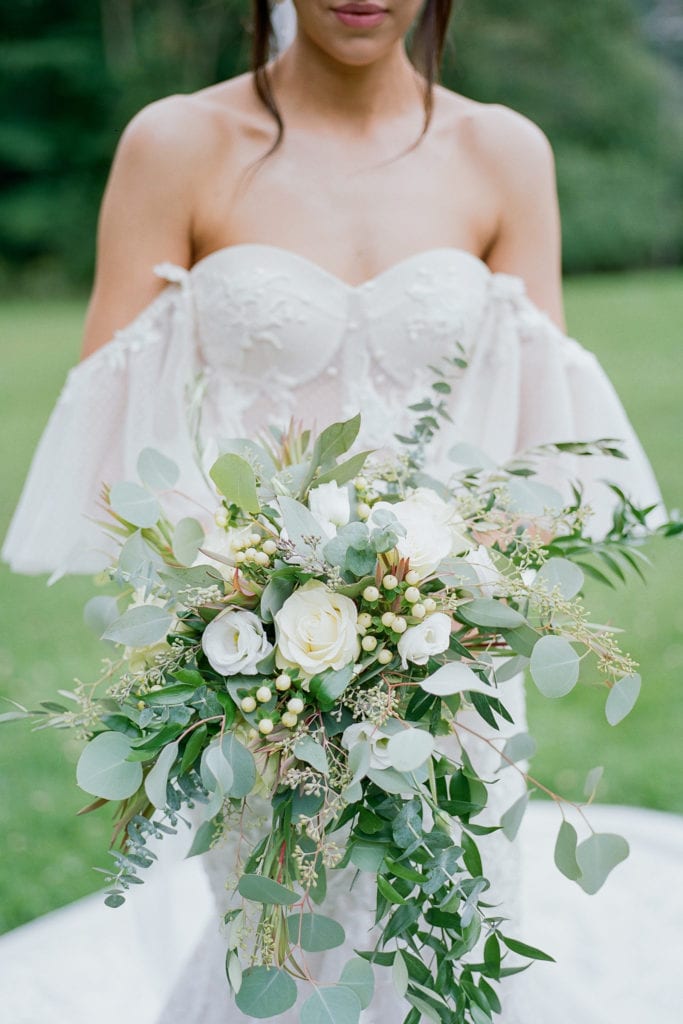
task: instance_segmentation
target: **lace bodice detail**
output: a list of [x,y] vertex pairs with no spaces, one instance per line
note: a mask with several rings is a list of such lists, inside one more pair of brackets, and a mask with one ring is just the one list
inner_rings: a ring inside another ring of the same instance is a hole
[[304,258],[273,246],[237,245],[216,251],[184,273],[169,263],[157,266],[157,272],[181,283],[191,291],[196,313],[198,349],[208,383],[207,400],[215,406],[229,400],[233,432],[252,434],[269,422],[285,424],[292,415],[320,426],[363,410],[362,444],[380,446],[390,441],[389,422],[396,431],[405,426],[407,406],[423,398],[435,373],[428,366],[443,363],[443,357],[469,348],[491,272],[479,259],[460,249],[436,249],[404,261],[359,286],[350,286]]

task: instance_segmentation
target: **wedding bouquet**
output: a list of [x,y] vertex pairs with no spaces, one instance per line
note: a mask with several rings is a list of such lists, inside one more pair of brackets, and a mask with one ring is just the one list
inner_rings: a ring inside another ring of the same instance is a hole
[[[592,832],[582,842],[564,814],[564,801],[527,773],[534,742],[524,730],[496,743],[496,730],[513,720],[506,706],[506,683],[526,668],[542,695],[559,698],[576,685],[582,663],[606,689],[606,716],[614,725],[631,710],[641,686],[635,663],[618,648],[613,631],[589,622],[579,597],[585,573],[622,577],[624,568],[638,569],[647,510],[637,509],[618,491],[612,531],[600,542],[587,537],[589,514],[577,488],[569,505],[533,478],[541,450],[500,469],[463,446],[453,453],[461,465],[446,485],[421,470],[421,455],[441,412],[438,400],[416,407],[425,414],[395,452],[348,454],[359,431],[360,417],[326,427],[317,437],[294,427],[265,439],[224,441],[209,474],[217,509],[211,526],[201,516],[173,522],[163,510],[179,471],[164,454],[145,448],[138,461],[139,480],[103,488],[110,530],[121,546],[105,581],[119,590],[90,601],[85,616],[116,649],[96,683],[63,692],[76,707],[52,702],[40,711],[45,724],[77,728],[88,741],[77,765],[77,784],[96,799],[86,810],[114,803],[116,816],[105,902],[116,908],[156,857],[148,841],[175,832],[190,812],[196,826],[190,855],[209,851],[229,835],[236,841],[234,906],[226,913],[226,974],[239,1009],[251,1017],[277,1017],[295,1004],[298,979],[313,985],[300,1013],[303,1024],[353,1024],[373,997],[373,964],[390,968],[397,991],[412,1005],[404,1024],[425,1020],[482,1023],[501,1010],[495,982],[549,955],[506,933],[504,911],[489,902],[478,839],[498,829],[514,840],[532,789],[551,795],[562,812],[555,854],[558,869],[592,894],[629,851],[622,837]],[[351,865],[375,876],[377,941],[342,964],[336,984],[316,985],[305,954],[337,948],[346,939],[342,924],[324,913],[328,872]],[[478,730],[462,721],[463,708],[477,715],[486,731],[482,739],[499,751],[501,769],[519,772],[528,786],[496,825],[477,824],[496,779],[482,778],[460,739]],[[546,446],[547,452],[618,454],[612,442]],[[266,815],[267,827],[249,831],[249,813]],[[588,779],[588,803],[599,780],[594,771]]]

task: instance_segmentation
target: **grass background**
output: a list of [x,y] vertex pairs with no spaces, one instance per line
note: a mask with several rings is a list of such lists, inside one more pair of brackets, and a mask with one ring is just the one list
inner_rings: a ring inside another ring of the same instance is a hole
[[[653,564],[646,587],[634,576],[627,589],[614,593],[590,584],[586,600],[595,621],[614,621],[625,629],[624,645],[641,664],[645,687],[634,713],[614,730],[604,721],[604,692],[582,687],[560,701],[548,702],[529,689],[530,726],[540,745],[532,770],[544,782],[570,797],[580,797],[586,771],[599,763],[607,768],[598,799],[683,812],[683,694],[683,605],[679,581],[683,574],[683,543],[673,540],[651,546]],[[77,790],[73,774],[80,747],[68,734],[49,730],[31,734],[23,722],[0,725],[0,832],[4,854],[0,861],[0,933],[97,888],[100,877],[90,868],[105,865],[109,822],[105,812],[77,819],[75,812],[89,800]],[[564,284],[569,333],[597,353],[614,383],[649,454],[670,508],[683,504],[681,468],[681,377],[683,342],[683,271],[669,270],[573,278]],[[0,533],[4,534],[33,450],[68,369],[78,357],[84,307],[83,301],[9,301],[0,310],[0,347],[4,374],[0,383],[0,436],[2,440]],[[98,664],[98,644],[81,625],[81,608],[93,591],[89,579],[67,579],[46,590],[42,580],[11,575],[4,566],[0,571],[0,693],[31,705],[69,686],[74,677],[90,679]]]

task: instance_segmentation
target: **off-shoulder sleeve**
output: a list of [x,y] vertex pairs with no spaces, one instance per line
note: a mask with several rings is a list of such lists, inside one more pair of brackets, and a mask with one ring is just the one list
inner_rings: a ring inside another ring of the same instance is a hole
[[201,372],[197,352],[189,273],[171,264],[159,264],[154,271],[171,282],[129,325],[117,332],[109,342],[71,370],[38,445],[2,549],[2,557],[14,571],[29,574],[91,573],[108,564],[107,539],[97,521],[104,517],[98,503],[102,485],[136,477],[136,463],[141,449],[149,445],[167,453],[181,466],[180,488],[200,495],[203,482],[195,461],[188,415],[191,392]]
[[608,530],[616,498],[603,481],[617,484],[640,506],[657,505],[649,521],[654,526],[666,517],[661,493],[651,466],[618,395],[596,356],[564,332],[528,298],[522,278],[497,272],[491,276],[480,323],[469,356],[468,366],[454,393],[453,435],[478,446],[499,464],[523,452],[548,442],[589,441],[612,438],[628,458],[622,460],[607,456],[565,456],[537,460],[539,477],[569,495],[570,481],[583,484],[585,500],[594,511],[588,532],[597,537]]

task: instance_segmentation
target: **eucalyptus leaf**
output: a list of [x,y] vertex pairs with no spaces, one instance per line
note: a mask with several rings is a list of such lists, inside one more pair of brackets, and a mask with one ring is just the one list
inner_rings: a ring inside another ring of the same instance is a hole
[[243,458],[238,455],[230,453],[225,453],[218,458],[209,471],[209,475],[214,482],[218,490],[230,503],[234,503],[242,510],[249,513],[256,514],[260,511],[260,504],[257,491],[254,471],[251,465]]
[[112,596],[99,595],[89,599],[84,608],[83,615],[84,623],[96,636],[101,637],[103,633],[119,616],[117,599]]
[[317,987],[313,993],[302,1005],[300,1015],[300,1024],[358,1024],[362,1007],[358,995],[350,987],[343,985]]
[[593,798],[604,773],[604,767],[598,766],[589,771],[584,786],[584,795],[591,800]]
[[238,892],[247,899],[261,903],[279,905],[289,905],[298,901],[299,896],[292,890],[265,876],[254,874],[245,874],[240,879],[238,885]]
[[578,594],[584,583],[584,576],[580,568],[568,559],[553,557],[547,561],[541,566],[534,579],[534,586],[540,585],[550,593],[556,586],[564,599],[569,600]]
[[295,1003],[297,996],[297,986],[291,976],[280,968],[259,966],[249,968],[243,972],[240,989],[235,998],[238,1009],[248,1016],[260,1019],[279,1016],[291,1008]]
[[230,765],[233,775],[233,782],[225,791],[226,795],[235,798],[241,799],[247,796],[252,790],[256,780],[256,767],[253,755],[235,736],[232,732],[226,732],[221,741],[221,753],[226,762]]
[[512,629],[525,623],[525,619],[522,614],[503,602],[492,598],[479,598],[458,606],[457,615],[469,624],[487,629],[494,629],[498,627]]
[[329,765],[326,753],[321,744],[308,735],[305,735],[296,741],[294,748],[294,753],[297,758],[302,761],[309,764],[318,771],[325,775],[329,773]]
[[309,538],[318,538],[321,542],[327,538],[323,528],[307,507],[300,502],[286,495],[277,498],[288,539],[293,543],[298,553],[306,555],[313,553],[314,549],[309,542]]
[[218,786],[222,795],[226,795],[230,790],[234,781],[234,774],[232,766],[223,753],[220,741],[215,741],[205,749],[202,755],[200,773],[203,783],[209,791],[213,791]]
[[139,789],[143,775],[141,763],[126,761],[132,749],[129,739],[121,733],[107,732],[95,736],[86,746],[80,756],[76,771],[77,782],[80,788],[91,795],[110,800],[124,800],[131,796]]
[[511,841],[515,839],[518,832],[525,813],[529,798],[528,792],[525,792],[519,799],[515,801],[509,809],[502,814],[501,819],[501,824],[503,832],[507,838]]
[[582,889],[589,894],[594,894],[601,888],[613,868],[626,859],[629,854],[629,845],[625,839],[618,835],[607,833],[594,833],[576,847],[576,860],[581,873],[578,882]]
[[216,826],[213,820],[206,820],[196,830],[190,849],[186,855],[186,859],[205,853],[209,850],[213,841],[216,831]]
[[176,526],[173,534],[172,547],[174,556],[179,563],[184,566],[191,566],[197,557],[200,547],[204,540],[205,534],[201,525],[195,518],[187,517],[180,520]]
[[148,646],[159,642],[164,639],[173,622],[173,616],[162,608],[154,605],[141,605],[130,608],[107,628],[101,638],[111,640],[116,643],[136,648]]
[[580,658],[567,639],[559,636],[549,635],[541,638],[534,646],[530,660],[530,672],[536,686],[543,695],[550,698],[560,698],[572,690],[579,678]]
[[175,741],[166,745],[161,751],[154,765],[145,778],[144,789],[150,801],[158,810],[163,810],[167,804],[167,784],[170,771],[174,764],[178,754],[179,743]]
[[109,499],[112,510],[123,519],[135,526],[142,528],[148,528],[154,526],[161,516],[161,509],[156,497],[145,488],[135,483],[125,481],[114,484],[111,488]]
[[363,1009],[367,1008],[371,1003],[374,992],[374,974],[370,964],[358,957],[354,957],[345,964],[340,976],[340,984],[351,988],[356,994]]
[[172,460],[154,448],[146,447],[139,454],[137,462],[137,470],[141,481],[148,488],[154,491],[162,491],[172,489],[178,481],[180,471],[178,465]]
[[286,600],[293,592],[295,588],[295,580],[276,577],[270,579],[263,591],[261,595],[260,607],[261,617],[264,622],[272,622],[275,616]]
[[576,854],[578,838],[575,828],[570,822],[564,820],[560,827],[554,849],[554,861],[559,871],[568,878],[575,881],[580,877],[581,872],[576,859]]
[[302,949],[308,952],[317,952],[331,949],[342,945],[345,940],[345,932],[343,927],[334,919],[316,913],[292,913],[287,918],[288,935],[291,941],[300,945]]
[[222,455],[228,453],[238,455],[252,466],[262,481],[268,481],[276,474],[277,468],[272,458],[264,447],[253,441],[241,438],[231,439],[220,438],[218,442],[219,450]]
[[409,772],[413,771],[425,763],[430,757],[434,749],[435,739],[430,733],[423,729],[409,727],[398,732],[389,739],[386,750],[387,755],[393,768],[400,772]]
[[605,707],[606,718],[610,725],[615,726],[625,718],[633,708],[639,696],[641,687],[641,678],[639,674],[634,674],[623,677],[612,686],[608,695]]
[[509,761],[516,762],[529,759],[535,755],[537,748],[537,744],[533,737],[524,732],[515,735],[507,739],[502,751],[503,762],[501,767],[509,766]]
[[512,477],[506,482],[510,500],[509,507],[514,511],[534,516],[542,516],[547,508],[555,511],[560,511],[564,505],[563,497],[557,490],[537,481],[526,478]]

